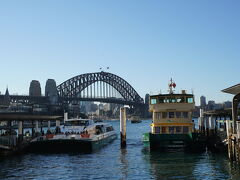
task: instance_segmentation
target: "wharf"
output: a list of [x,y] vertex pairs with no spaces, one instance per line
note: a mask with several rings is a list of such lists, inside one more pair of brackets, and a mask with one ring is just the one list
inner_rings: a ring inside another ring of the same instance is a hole
[[[51,122],[51,121],[55,121],[56,126],[60,126],[60,121],[62,118],[62,116],[37,115],[30,114],[16,113],[15,113],[1,113],[0,116],[0,123],[6,124],[1,128],[2,133],[3,131],[5,132],[1,134],[0,139],[0,156],[4,156],[9,155],[22,153],[24,149],[29,143],[32,138],[36,137],[39,133],[43,133],[43,122],[47,123],[47,127],[50,128],[52,123]],[[24,135],[24,128],[28,128],[31,127],[31,133]],[[17,126],[18,132],[18,133],[14,130],[14,126]],[[26,126],[26,123],[31,123],[31,126]]]
[[240,162],[240,118],[239,120],[240,115],[239,111],[240,97],[240,84],[238,84],[221,91],[223,92],[235,95],[234,96],[232,102],[232,108],[203,112],[203,109],[200,110],[200,117],[198,121],[199,129],[206,136],[208,140],[208,146],[215,150],[224,151],[228,152],[229,160]]

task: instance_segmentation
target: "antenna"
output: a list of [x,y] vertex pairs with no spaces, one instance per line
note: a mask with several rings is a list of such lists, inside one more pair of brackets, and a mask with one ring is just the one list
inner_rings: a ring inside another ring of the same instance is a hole
[[169,93],[172,94],[173,94],[174,90],[172,89],[175,89],[176,85],[176,84],[172,79],[172,77],[169,84],[168,83],[169,89]]

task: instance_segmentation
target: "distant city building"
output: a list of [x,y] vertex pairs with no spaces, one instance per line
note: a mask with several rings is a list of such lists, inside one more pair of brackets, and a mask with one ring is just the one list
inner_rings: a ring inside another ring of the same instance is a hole
[[32,80],[30,84],[29,93],[30,96],[41,96],[41,89],[40,82],[36,80]]
[[58,94],[57,89],[56,83],[54,79],[49,79],[46,81],[45,92],[45,96],[54,96],[52,95],[56,96]]
[[214,110],[215,108],[215,101],[211,100],[209,102],[208,100],[207,109],[208,110]]
[[224,108],[232,108],[232,102],[231,101],[227,101],[222,104],[224,104]]
[[8,88],[7,88],[4,96],[2,105],[9,106],[10,104],[10,97],[9,93]]
[[205,96],[201,96],[200,99],[200,107],[202,108],[206,107],[206,97]]
[[215,103],[214,106],[214,110],[221,109],[223,109],[223,104],[221,103]]
[[54,79],[49,79],[46,81],[45,92],[45,96],[49,97],[50,102],[52,105],[57,104],[58,100],[58,95],[56,83]]
[[96,112],[98,108],[98,105],[93,103],[92,105],[91,103],[91,108],[90,106],[91,112]]
[[149,99],[150,95],[148,94],[146,94],[145,97],[145,104],[149,104]]

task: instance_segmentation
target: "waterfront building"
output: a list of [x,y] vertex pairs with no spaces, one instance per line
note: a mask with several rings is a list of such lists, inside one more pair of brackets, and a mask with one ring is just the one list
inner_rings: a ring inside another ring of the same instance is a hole
[[205,96],[201,96],[200,99],[200,107],[202,108],[206,107],[206,97]]
[[36,80],[32,80],[30,84],[29,92],[29,96],[41,96],[41,89],[40,82]]

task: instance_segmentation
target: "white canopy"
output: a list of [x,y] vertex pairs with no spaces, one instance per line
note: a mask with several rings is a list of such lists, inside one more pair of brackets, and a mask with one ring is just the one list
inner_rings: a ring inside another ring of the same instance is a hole
[[223,92],[235,95],[240,93],[240,84],[236,84],[236,85],[230,87],[222,90],[222,92]]

